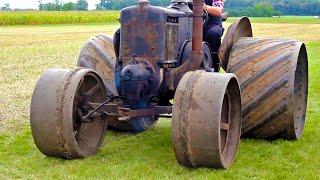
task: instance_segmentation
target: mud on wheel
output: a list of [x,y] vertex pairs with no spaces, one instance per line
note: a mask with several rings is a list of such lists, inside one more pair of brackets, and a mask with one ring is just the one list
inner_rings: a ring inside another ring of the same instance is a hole
[[81,116],[86,114],[90,109],[90,104],[101,103],[106,100],[106,90],[100,77],[94,71],[87,69],[66,70],[64,69],[50,69],[43,74],[37,84],[33,94],[30,112],[31,129],[35,143],[39,150],[45,155],[71,159],[87,157],[96,153],[103,141],[107,126],[107,121],[97,116],[92,118],[90,122],[82,123]]
[[179,163],[186,166],[195,167],[203,167],[228,168],[234,162],[240,139],[241,132],[241,98],[239,85],[235,75],[231,74],[208,73],[203,71],[188,72],[182,79],[179,84],[175,95],[173,109],[173,120],[172,124],[174,149],[176,157]]

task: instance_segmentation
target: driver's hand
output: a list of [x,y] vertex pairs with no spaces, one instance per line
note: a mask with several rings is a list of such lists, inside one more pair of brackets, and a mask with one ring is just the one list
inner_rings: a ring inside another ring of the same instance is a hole
[[208,9],[206,4],[204,4],[203,8],[206,12],[207,10]]

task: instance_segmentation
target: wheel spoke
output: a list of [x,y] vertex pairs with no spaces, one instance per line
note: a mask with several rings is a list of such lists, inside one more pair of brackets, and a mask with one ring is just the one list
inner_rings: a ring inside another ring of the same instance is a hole
[[89,103],[89,107],[93,109],[99,106],[100,105],[102,104],[100,103],[89,102],[88,105]]
[[84,81],[84,77],[82,77],[78,85],[78,87],[81,87]]
[[90,89],[86,92],[85,91],[84,95],[91,96],[100,89],[99,83],[96,84]]
[[229,131],[230,127],[230,124],[225,123],[221,122],[220,127],[220,129],[224,130]]

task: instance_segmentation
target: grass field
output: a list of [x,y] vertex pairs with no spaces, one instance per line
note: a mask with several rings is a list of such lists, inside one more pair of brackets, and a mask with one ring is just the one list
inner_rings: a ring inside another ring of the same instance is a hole
[[118,22],[119,16],[120,15],[119,11],[89,11],[91,12],[83,11],[67,11],[69,12],[63,11],[64,12],[59,11],[53,12],[55,11],[31,11],[25,12],[21,11],[13,12],[0,12],[0,25],[28,25],[51,24],[73,24],[96,23],[114,23]]
[[226,171],[202,168],[198,169],[190,169],[180,166],[175,159],[171,142],[171,125],[169,119],[162,119],[155,128],[142,134],[135,135],[111,132],[107,134],[103,146],[97,155],[83,160],[63,160],[46,157],[39,152],[33,143],[29,123],[29,109],[32,92],[37,80],[46,69],[51,67],[68,68],[74,68],[79,51],[85,40],[92,36],[102,33],[111,35],[119,25],[91,25],[43,26],[10,26],[0,27],[0,167],[0,179],[15,178],[43,178],[54,179],[75,178],[86,179],[90,178],[127,179],[157,179],[161,178],[178,179],[198,179],[231,178],[243,179],[247,178],[280,179],[320,179],[320,173],[320,52],[320,24],[296,23],[292,19],[290,24],[276,23],[268,23],[270,19],[266,19],[262,22],[253,24],[255,36],[286,38],[295,38],[307,43],[309,55],[309,64],[310,82],[307,121],[304,136],[300,141],[286,141],[282,140],[270,141],[242,139],[237,159],[232,168]]
[[[18,12],[6,12],[0,11],[0,25],[32,25],[55,24],[74,24],[113,23],[117,23],[120,15],[119,11],[87,11],[83,12],[75,11],[62,11],[64,12],[59,11],[53,12],[55,11],[32,11],[22,12],[24,11]],[[314,17],[308,16],[295,17],[291,16],[285,16],[278,18],[251,18],[253,23],[262,23],[269,22],[267,23],[300,24],[320,24],[320,19],[315,19]],[[230,23],[236,18],[230,17],[228,21]]]

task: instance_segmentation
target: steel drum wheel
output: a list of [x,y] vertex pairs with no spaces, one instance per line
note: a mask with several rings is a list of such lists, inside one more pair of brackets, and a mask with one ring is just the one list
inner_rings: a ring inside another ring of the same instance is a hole
[[306,117],[308,90],[308,57],[306,47],[303,43],[293,40],[262,38],[241,38],[233,47],[231,51],[227,72],[233,73],[237,75],[241,88],[242,95],[243,123],[242,127],[243,137],[251,138],[272,139],[276,139],[281,138],[291,140],[301,139],[303,132]]
[[[80,53],[78,60],[78,66],[87,68],[95,70],[101,77],[107,89],[107,91],[112,93],[117,96],[118,94],[115,82],[115,78],[116,58],[113,43],[113,39],[106,35],[99,35],[89,39],[85,44]],[[121,131],[128,131],[137,133],[138,132],[142,132],[151,128],[154,127],[158,120],[150,117],[143,117],[134,119],[129,122],[119,121],[117,117],[109,118],[109,128]]]
[[102,81],[98,74],[91,70],[79,68],[75,70],[55,69],[50,69],[44,73],[38,82],[34,91],[31,104],[30,115],[31,128],[34,140],[36,145],[41,152],[47,156],[51,156],[70,159],[83,158],[95,154],[103,141],[107,126],[108,121],[104,120],[99,117],[95,117],[91,123],[81,123],[79,115],[81,111],[79,107],[85,99],[92,103],[101,103],[106,100],[106,91]]
[[226,71],[228,66],[229,61],[229,57],[234,44],[240,39],[244,37],[252,37],[253,35],[251,23],[248,17],[239,17],[234,23],[230,25],[223,40],[218,52],[219,59],[222,67]]
[[173,144],[176,157],[180,164],[191,167],[202,167],[227,168],[231,166],[235,159],[241,133],[241,101],[240,88],[235,75],[231,74],[208,73],[203,71],[188,72],[181,80],[179,84],[174,98],[172,127],[173,135]]
[[118,93],[116,89],[115,80],[115,71],[116,61],[115,54],[113,46],[113,41],[111,37],[104,35],[100,35],[89,39],[85,44],[83,48],[82,48],[78,59],[77,66],[95,70],[100,76],[102,79],[108,91],[112,92],[113,94],[118,95]]

